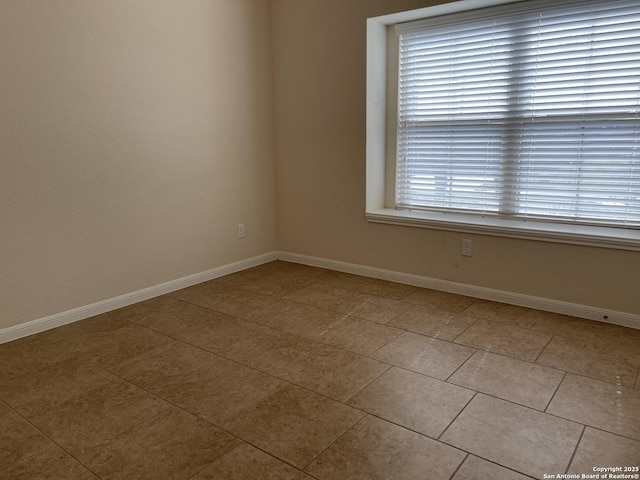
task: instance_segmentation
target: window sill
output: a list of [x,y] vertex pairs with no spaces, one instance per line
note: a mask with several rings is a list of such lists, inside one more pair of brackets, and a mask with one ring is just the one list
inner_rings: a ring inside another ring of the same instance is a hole
[[557,223],[532,221],[527,222],[472,215],[449,213],[414,212],[389,209],[377,209],[366,212],[365,218],[370,222],[423,228],[532,240],[626,250],[640,251],[640,230],[634,230],[618,228],[571,225]]

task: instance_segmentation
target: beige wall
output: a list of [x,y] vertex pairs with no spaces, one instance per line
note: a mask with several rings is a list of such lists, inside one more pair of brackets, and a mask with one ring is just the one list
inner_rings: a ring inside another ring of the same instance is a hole
[[507,291],[625,312],[640,314],[640,253],[474,235],[463,235],[474,240],[474,257],[460,257],[460,241],[462,234],[368,223],[364,220],[365,200],[365,18],[403,10],[428,6],[431,2],[416,0],[275,0],[273,7],[274,69],[278,194],[279,250],[365,265]]
[[[273,164],[269,14],[267,0],[4,0],[0,2],[0,252],[0,329],[211,269],[276,249],[275,185]],[[236,238],[236,223],[246,223],[247,239]]]

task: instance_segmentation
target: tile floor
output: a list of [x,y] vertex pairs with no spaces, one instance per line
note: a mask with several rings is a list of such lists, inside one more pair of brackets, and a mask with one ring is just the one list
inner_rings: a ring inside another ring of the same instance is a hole
[[409,479],[498,480],[544,478],[544,474],[591,473],[594,466],[640,466],[640,331],[627,328],[305,266],[277,261],[0,346],[0,479],[296,479]]

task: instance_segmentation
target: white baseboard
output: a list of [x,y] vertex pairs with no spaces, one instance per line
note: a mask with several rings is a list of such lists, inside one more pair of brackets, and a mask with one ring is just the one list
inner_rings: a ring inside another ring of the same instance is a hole
[[640,315],[550,299],[471,285],[377,268],[286,252],[278,252],[278,258],[285,261],[320,267],[390,281],[489,300],[526,307],[593,320],[610,323],[633,328],[640,329]]
[[130,293],[122,295],[60,313],[6,328],[0,330],[0,344],[4,343],[48,330],[133,304],[171,292],[265,263],[278,259],[276,251],[265,254],[219,267]]
[[177,290],[266,263],[277,259],[385,280],[484,299],[594,320],[640,329],[640,315],[515,293],[399,272],[287,252],[271,252],[154,286],[92,304],[6,328],[0,330],[0,344],[28,336],[159,296]]

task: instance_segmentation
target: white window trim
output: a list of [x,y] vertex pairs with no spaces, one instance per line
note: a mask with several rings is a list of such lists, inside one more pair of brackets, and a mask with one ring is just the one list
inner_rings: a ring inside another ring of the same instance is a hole
[[606,227],[573,225],[553,222],[512,220],[467,214],[396,210],[390,206],[389,199],[393,197],[390,192],[389,172],[393,171],[387,159],[392,148],[388,144],[389,130],[387,122],[395,120],[394,99],[388,99],[388,86],[389,64],[387,51],[388,45],[388,29],[395,24],[429,17],[497,5],[512,3],[518,0],[465,0],[431,7],[367,19],[367,102],[366,125],[366,220],[370,222],[477,234],[628,250],[640,251],[640,230]]

